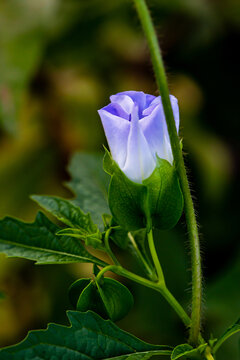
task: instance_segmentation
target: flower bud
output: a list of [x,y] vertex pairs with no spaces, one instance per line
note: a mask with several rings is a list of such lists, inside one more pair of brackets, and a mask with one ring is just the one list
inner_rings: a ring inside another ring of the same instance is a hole
[[[128,178],[134,182],[141,183],[151,175],[156,167],[157,157],[167,160],[171,165],[173,162],[173,157],[161,97],[157,97],[137,91],[127,91],[110,96],[111,103],[98,111],[100,116],[111,153],[113,159]],[[170,97],[176,125],[177,132],[179,128],[179,111],[177,99],[171,95]]]
[[[172,228],[178,221],[183,211],[183,198],[176,170],[173,164],[173,156],[162,104],[161,97],[155,97],[141,92],[127,91],[110,97],[112,103],[98,111],[99,112],[111,152],[106,151],[104,159],[104,169],[111,177],[108,194],[109,205],[115,222],[127,231],[137,230],[143,228],[149,230],[152,226],[163,230]],[[171,101],[177,132],[179,128],[179,113],[177,99],[171,95]]]

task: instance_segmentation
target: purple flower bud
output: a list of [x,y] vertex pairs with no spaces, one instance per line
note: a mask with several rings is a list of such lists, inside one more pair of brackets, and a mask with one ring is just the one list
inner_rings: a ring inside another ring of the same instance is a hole
[[[113,158],[128,178],[137,183],[142,183],[142,181],[150,176],[156,167],[156,155],[172,164],[173,158],[161,97],[157,97],[137,91],[126,91],[110,96],[111,103],[98,111],[101,119],[111,152]],[[178,101],[174,96],[170,95],[177,131],[179,130],[179,114]]]

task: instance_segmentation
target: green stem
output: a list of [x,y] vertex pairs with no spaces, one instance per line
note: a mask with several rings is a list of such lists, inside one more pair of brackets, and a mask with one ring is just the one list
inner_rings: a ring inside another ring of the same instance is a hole
[[153,233],[152,229],[148,232],[147,237],[148,235],[148,242],[150,251],[152,256],[153,262],[157,272],[158,277],[158,281],[159,285],[165,286],[165,281],[161,265],[159,261],[155,246],[153,237]]
[[153,281],[157,280],[157,278],[156,274],[151,268],[139,249],[139,248],[131,232],[128,232],[128,237],[131,242],[133,247],[135,251],[135,255],[140,264],[143,268],[144,269],[147,276]]
[[192,323],[190,331],[190,342],[197,345],[200,332],[201,310],[202,286],[202,278],[201,263],[199,239],[196,219],[185,167],[182,152],[180,145],[170,100],[166,76],[162,57],[157,38],[149,11],[144,0],[133,0],[135,4],[140,20],[148,42],[157,84],[160,92],[170,139],[175,165],[180,181],[185,203],[185,213],[188,230],[191,249],[192,275]]
[[106,232],[105,234],[104,241],[107,252],[110,257],[114,263],[116,265],[120,265],[120,264],[116,257],[112,251],[110,246],[109,243],[109,238],[112,228],[109,228]]
[[111,271],[121,276],[123,276],[127,278],[140,284],[155,290],[162,294],[162,295],[168,302],[179,316],[187,327],[190,327],[191,323],[191,320],[182,307],[166,287],[167,286],[152,281],[144,278],[125,269],[120,266],[114,265],[109,265],[102,269],[101,270],[98,274],[96,278],[98,282],[102,276],[103,276],[105,272],[110,271]]
[[214,358],[212,354],[211,353],[211,348],[209,347],[207,347],[205,352],[205,356],[206,360],[214,360]]

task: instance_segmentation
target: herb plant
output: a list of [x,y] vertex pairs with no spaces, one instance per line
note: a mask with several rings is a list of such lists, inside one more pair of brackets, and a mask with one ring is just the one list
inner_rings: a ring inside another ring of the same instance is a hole
[[[32,260],[39,264],[93,263],[93,277],[76,280],[68,290],[70,301],[75,310],[68,310],[69,327],[51,323],[46,330],[31,331],[21,343],[0,350],[0,359],[114,359],[118,360],[131,359],[148,359],[155,355],[163,355],[173,360],[182,359],[200,359],[213,360],[222,343],[232,335],[240,331],[239,320],[218,339],[207,339],[201,329],[202,305],[202,280],[201,261],[198,228],[182,153],[182,144],[178,136],[179,124],[179,112],[177,99],[169,93],[165,71],[157,38],[148,9],[144,0],[133,0],[148,42],[157,84],[161,96],[156,97],[143,92],[127,91],[111,96],[111,103],[102,108],[99,112],[108,142],[110,150],[105,149],[102,170],[102,159],[100,155],[79,154],[75,157],[71,181],[69,186],[76,196],[74,200],[67,200],[52,196],[33,195],[32,199],[53,216],[62,225],[56,225],[40,211],[32,224],[8,217],[0,221],[0,251],[10,257],[19,257]],[[188,331],[186,342],[175,346],[149,344],[118,328],[114,322],[126,316],[134,304],[134,299],[128,288],[116,280],[104,275],[109,271],[159,292],[169,304],[180,318]],[[192,303],[190,315],[180,304],[169,289],[155,246],[154,229],[171,230],[179,220],[184,210],[191,250],[192,286]],[[144,275],[135,274],[122,266],[113,251],[113,244],[136,257]],[[100,256],[92,254],[91,249],[98,250],[97,254],[105,251],[110,261],[102,260]],[[78,175],[77,166],[85,167],[85,177]]]

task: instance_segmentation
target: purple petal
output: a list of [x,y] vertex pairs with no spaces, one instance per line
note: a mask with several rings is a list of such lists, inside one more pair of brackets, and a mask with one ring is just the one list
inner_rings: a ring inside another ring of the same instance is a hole
[[110,113],[104,109],[100,109],[98,112],[101,118],[102,123],[112,156],[115,161],[119,164],[120,168],[122,168],[126,162],[127,152],[127,144],[130,128],[130,122]]
[[156,166],[156,162],[150,150],[149,146],[143,133],[141,129],[139,120],[138,115],[138,108],[135,104],[132,114],[131,125],[128,141],[127,148],[127,153],[126,162],[122,170],[128,178],[137,183],[142,183],[142,181],[150,176]]
[[125,112],[123,108],[117,103],[111,103],[109,104],[101,109],[101,110],[105,110],[113,115],[115,115],[127,120],[129,120],[129,114]]
[[[148,143],[151,150],[153,156],[156,157],[156,153],[160,158],[168,160],[171,164],[173,162],[173,158],[172,153],[167,127],[161,99],[162,98],[158,97],[152,102],[150,106],[151,110],[146,109],[145,114],[149,114],[140,120],[140,125],[144,135]],[[179,112],[177,100],[174,96],[171,96],[171,102],[173,109],[174,116],[176,125],[178,132],[179,126]]]
[[[111,101],[112,102],[116,102],[120,104],[122,106],[126,106],[124,105],[126,104],[122,105],[122,100],[124,96],[126,102],[126,97],[130,98],[133,102],[134,104],[138,105],[139,116],[141,119],[144,109],[148,107],[150,104],[156,97],[152,95],[146,94],[144,92],[140,91],[124,91],[126,92],[121,92],[117,94],[110,97]],[[131,110],[127,113],[131,112],[133,108],[133,103],[130,108],[129,106],[128,109]]]
[[123,111],[129,115],[132,111],[134,104],[133,100],[127,95],[124,93],[118,93],[120,94],[113,95],[110,97],[111,103],[117,103],[123,110]]

